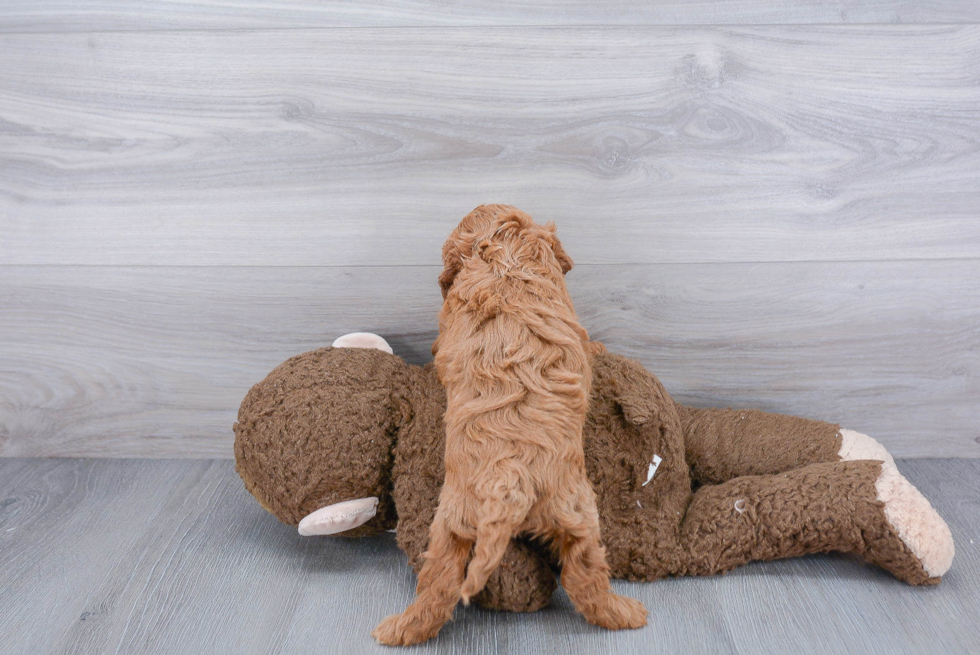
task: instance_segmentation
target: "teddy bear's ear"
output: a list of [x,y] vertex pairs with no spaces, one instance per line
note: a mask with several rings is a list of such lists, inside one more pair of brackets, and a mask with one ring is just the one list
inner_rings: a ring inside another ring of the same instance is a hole
[[374,333],[362,332],[349,333],[337,338],[331,345],[333,348],[358,348],[375,349],[383,351],[393,355],[393,350],[386,340]]
[[328,535],[342,533],[360,526],[367,522],[376,515],[379,499],[374,497],[356,499],[333,504],[322,508],[308,515],[301,520],[298,526],[299,534],[303,536]]

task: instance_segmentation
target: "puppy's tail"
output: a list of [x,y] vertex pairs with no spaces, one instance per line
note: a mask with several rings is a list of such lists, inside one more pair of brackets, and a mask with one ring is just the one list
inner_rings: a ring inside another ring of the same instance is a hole
[[487,583],[490,576],[500,565],[511,539],[517,532],[531,507],[530,499],[525,498],[523,502],[508,502],[498,499],[483,504],[482,518],[476,527],[476,545],[473,549],[473,558],[466,570],[466,578],[460,591],[464,606],[469,604],[472,597],[479,593]]
[[494,520],[482,522],[477,526],[476,542],[473,553],[473,557],[468,566],[466,576],[460,592],[464,604],[468,605],[471,597],[479,593],[486,584],[490,576],[499,565],[513,536],[519,526],[523,522],[523,518],[517,522]]

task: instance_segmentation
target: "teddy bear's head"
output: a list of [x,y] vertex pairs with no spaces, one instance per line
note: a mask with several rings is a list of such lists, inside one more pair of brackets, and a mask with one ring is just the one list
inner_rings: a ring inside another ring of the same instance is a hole
[[400,358],[390,354],[387,344],[363,344],[354,339],[354,347],[328,347],[287,360],[249,391],[240,408],[238,422],[234,425],[236,468],[247,488],[268,511],[287,524],[300,525],[300,533],[363,536],[394,528],[397,518],[391,497],[393,449],[399,427],[405,422],[408,409],[399,393],[408,365]]

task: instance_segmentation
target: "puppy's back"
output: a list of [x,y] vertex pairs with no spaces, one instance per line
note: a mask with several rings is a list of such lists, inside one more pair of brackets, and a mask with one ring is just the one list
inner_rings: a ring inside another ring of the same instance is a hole
[[580,430],[587,406],[590,371],[584,345],[587,335],[578,322],[563,278],[572,265],[554,234],[553,226],[540,226],[520,211],[507,208],[491,220],[464,220],[446,246],[447,271],[453,270],[440,316],[440,334],[434,347],[437,370],[450,398],[447,419],[458,410],[461,417],[473,418],[483,412],[499,413],[493,420],[509,417],[516,423],[576,421]]

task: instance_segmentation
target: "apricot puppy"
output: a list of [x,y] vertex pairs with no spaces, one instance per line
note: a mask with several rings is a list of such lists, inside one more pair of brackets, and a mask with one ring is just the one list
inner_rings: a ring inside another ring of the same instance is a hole
[[573,264],[556,237],[553,224],[541,226],[515,207],[488,204],[472,211],[453,232],[443,248],[444,270],[440,277],[444,303],[439,316],[440,334],[433,348],[438,375],[447,392],[445,478],[417,586],[417,599],[404,613],[386,618],[372,633],[380,643],[405,646],[434,638],[461,598],[465,604],[483,588],[515,534],[526,533],[546,541],[557,551],[562,567],[561,583],[578,611],[590,622],[609,629],[636,628],[646,625],[646,610],[640,602],[611,593],[594,494],[585,471],[582,431],[588,404],[591,371],[586,352],[602,350],[578,323],[563,277]]

